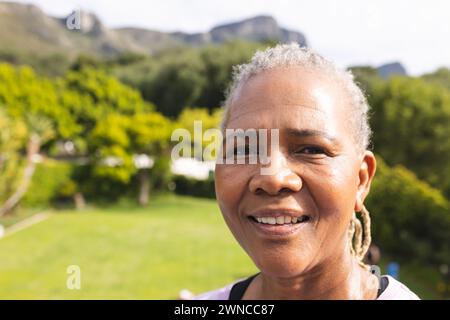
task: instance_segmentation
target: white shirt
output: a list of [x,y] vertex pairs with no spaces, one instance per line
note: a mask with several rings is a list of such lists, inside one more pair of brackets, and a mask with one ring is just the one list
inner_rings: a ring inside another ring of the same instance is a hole
[[[420,300],[420,298],[402,283],[390,276],[385,276],[388,280],[388,284],[384,291],[378,296],[377,300]],[[197,296],[192,299],[196,300],[229,300],[230,291],[234,284],[244,279],[239,279],[241,280],[236,281],[221,288],[204,293]]]

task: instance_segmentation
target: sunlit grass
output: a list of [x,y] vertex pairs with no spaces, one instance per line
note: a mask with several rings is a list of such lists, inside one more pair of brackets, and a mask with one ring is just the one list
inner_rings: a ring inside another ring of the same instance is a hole
[[[147,209],[126,206],[88,210],[84,212],[64,211],[53,214],[48,220],[0,240],[0,298],[52,299],[127,298],[134,299],[175,298],[180,289],[187,288],[196,293],[217,288],[238,278],[248,276],[255,271],[253,264],[231,236],[214,201],[171,196],[158,197]],[[66,270],[69,265],[78,265],[81,269],[81,290],[70,290],[66,288],[67,275]]]

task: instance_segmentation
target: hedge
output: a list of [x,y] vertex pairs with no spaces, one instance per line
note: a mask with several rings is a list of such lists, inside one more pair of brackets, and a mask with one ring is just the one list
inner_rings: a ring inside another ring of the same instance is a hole
[[55,199],[63,195],[64,190],[70,185],[72,170],[72,165],[67,162],[52,160],[47,159],[41,163],[38,163],[30,185],[21,203],[24,207],[46,207]]
[[372,228],[374,242],[390,253],[395,255],[401,260],[414,260],[424,263],[435,264],[446,263],[450,262],[450,223],[449,202],[440,191],[420,180],[410,171],[402,166],[388,167],[381,158],[377,158],[378,162],[377,172],[372,185],[372,189],[366,201],[366,207],[371,213],[373,223]]

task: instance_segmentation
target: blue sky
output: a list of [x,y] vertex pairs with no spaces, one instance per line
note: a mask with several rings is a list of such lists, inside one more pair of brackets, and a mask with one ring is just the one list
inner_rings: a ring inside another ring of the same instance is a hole
[[414,75],[432,71],[440,66],[450,67],[450,1],[444,0],[341,0],[337,1],[329,0],[289,0],[190,0],[130,0],[122,1],[100,0],[20,0],[15,2],[35,3],[49,14],[60,16],[66,15],[76,8],[92,11],[109,27],[136,26],[165,31],[203,32],[218,24],[234,21],[260,14],[269,14],[276,18],[281,26],[304,32],[312,48],[343,66],[362,64],[377,65],[393,61],[401,61],[410,73]]

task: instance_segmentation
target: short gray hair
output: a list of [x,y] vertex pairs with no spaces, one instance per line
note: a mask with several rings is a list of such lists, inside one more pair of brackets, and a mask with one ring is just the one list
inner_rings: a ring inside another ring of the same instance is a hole
[[226,99],[224,105],[224,112],[221,126],[223,131],[225,129],[229,116],[230,107],[237,94],[239,88],[251,78],[267,70],[279,67],[298,66],[317,69],[330,75],[340,82],[344,90],[346,90],[353,105],[353,110],[351,120],[353,122],[355,130],[355,141],[360,149],[366,150],[370,144],[371,132],[368,119],[368,115],[370,107],[364,94],[355,81],[353,74],[349,71],[338,68],[334,63],[326,59],[309,48],[300,47],[296,42],[289,44],[281,44],[263,51],[256,52],[249,63],[238,65],[233,68],[233,74],[232,81],[226,93]]

